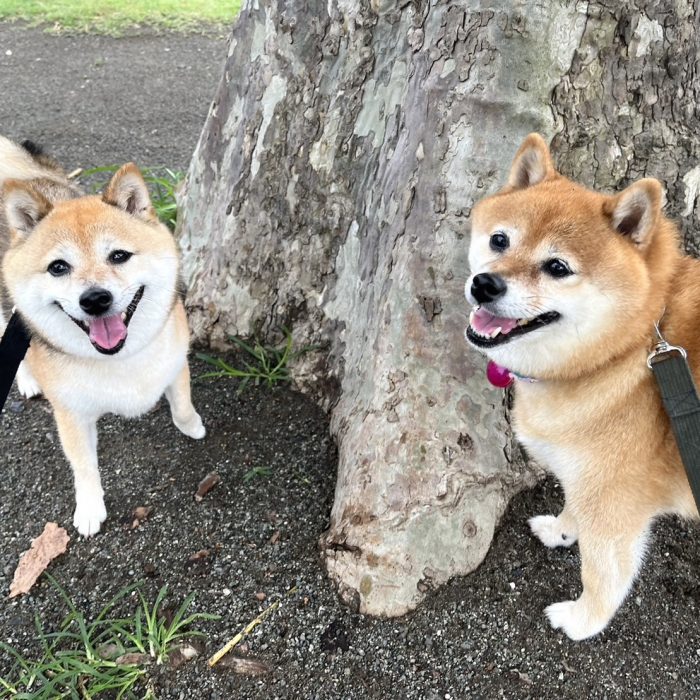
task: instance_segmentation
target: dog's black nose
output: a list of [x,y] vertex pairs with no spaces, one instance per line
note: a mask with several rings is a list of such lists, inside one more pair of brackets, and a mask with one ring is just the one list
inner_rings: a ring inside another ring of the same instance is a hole
[[505,280],[500,276],[488,273],[481,273],[474,276],[471,287],[471,294],[478,303],[484,303],[493,301],[503,296],[507,290],[507,286]]
[[79,302],[82,309],[87,313],[91,315],[98,315],[104,313],[109,310],[113,300],[112,294],[108,291],[101,288],[95,287],[87,290],[80,296]]

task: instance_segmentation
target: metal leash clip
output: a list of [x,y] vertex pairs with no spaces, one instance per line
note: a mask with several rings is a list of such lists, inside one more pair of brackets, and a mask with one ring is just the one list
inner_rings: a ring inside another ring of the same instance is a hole
[[655,360],[661,355],[672,352],[677,352],[685,359],[687,359],[687,351],[682,347],[669,344],[662,335],[657,322],[654,325],[658,340],[652,352],[648,355],[647,362],[648,369],[651,369]]

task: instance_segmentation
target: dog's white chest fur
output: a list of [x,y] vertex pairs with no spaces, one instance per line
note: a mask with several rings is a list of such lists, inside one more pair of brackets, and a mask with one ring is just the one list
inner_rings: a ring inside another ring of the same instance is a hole
[[145,413],[160,399],[166,388],[172,384],[186,362],[187,346],[186,338],[179,339],[175,325],[175,318],[172,314],[158,336],[141,351],[127,357],[99,358],[91,361],[66,356],[61,363],[62,381],[49,381],[48,386],[41,386],[51,399],[68,410],[89,419],[95,420],[109,412],[126,417],[136,417]]

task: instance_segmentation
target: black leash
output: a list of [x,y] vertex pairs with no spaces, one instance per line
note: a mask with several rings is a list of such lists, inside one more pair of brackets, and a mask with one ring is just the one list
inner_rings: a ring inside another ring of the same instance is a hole
[[25,355],[30,344],[30,334],[18,313],[14,312],[11,317],[0,342],[0,412],[3,408],[19,366]]
[[661,335],[657,326],[659,341],[646,362],[652,370],[659,387],[665,409],[670,419],[673,432],[697,508],[700,512],[700,400],[687,359],[686,351],[682,348],[668,344]]

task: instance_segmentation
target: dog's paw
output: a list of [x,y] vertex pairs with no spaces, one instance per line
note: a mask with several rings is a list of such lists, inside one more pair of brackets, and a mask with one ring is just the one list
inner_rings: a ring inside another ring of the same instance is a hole
[[42,391],[39,385],[29,369],[26,362],[22,361],[19,366],[16,377],[17,387],[21,395],[27,398],[31,398],[40,395]]
[[196,412],[186,421],[180,421],[173,419],[176,426],[182,433],[193,439],[200,439],[204,438],[206,434],[206,430],[203,424],[201,417]]
[[548,548],[563,547],[569,547],[577,541],[577,536],[564,530],[560,518],[552,515],[534,516],[527,521],[533,534]]
[[76,508],[74,515],[73,523],[79,534],[87,538],[98,533],[102,524],[106,519],[107,515],[104,501],[102,496],[95,496],[91,497],[84,497],[77,499]]
[[550,605],[544,610],[553,629],[561,629],[571,640],[582,640],[595,635],[602,631],[607,624],[608,620],[601,621],[593,619],[580,599],[576,601],[564,601]]

